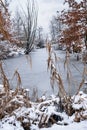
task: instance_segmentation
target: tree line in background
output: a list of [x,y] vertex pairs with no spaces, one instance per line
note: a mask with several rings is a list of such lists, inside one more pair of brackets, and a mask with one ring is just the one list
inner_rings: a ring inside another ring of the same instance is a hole
[[32,51],[32,48],[33,50],[35,44],[39,47],[43,47],[44,45],[43,28],[41,27],[37,27],[38,8],[37,4],[35,0],[26,0],[25,3],[25,10],[19,1],[18,0],[19,5],[16,8],[16,12],[14,9],[15,13],[14,16],[10,16],[12,15],[9,10],[9,5],[11,5],[12,0],[11,1],[5,0],[0,0],[0,40],[2,41],[7,40],[12,43],[12,42],[17,44],[16,45],[20,46],[25,48],[25,54],[27,54]]
[[[28,0],[24,3],[26,3],[26,9],[25,11],[20,3],[19,2],[19,6],[15,12],[14,18],[13,16],[12,18],[10,11],[9,13],[9,8],[10,2],[7,0],[0,0],[0,41],[8,40],[6,41],[13,43],[11,42],[18,44],[16,45],[21,46],[25,48],[25,53],[28,54],[32,49],[34,45],[36,38],[36,36],[39,35],[37,39],[41,40],[41,32],[40,28],[38,29],[37,28],[37,21],[38,11],[36,3],[34,0]],[[36,33],[37,33],[39,34],[36,35]],[[13,2],[12,0],[11,2]],[[40,30],[38,31],[36,30]]]
[[[15,13],[15,15],[13,19],[11,17],[11,13],[10,15],[9,8],[10,2],[7,0],[0,0],[0,41],[6,40],[16,43],[17,45],[25,47],[25,53],[27,54],[31,51],[34,46],[35,42],[40,48],[43,43],[44,43],[43,32],[43,28],[41,27],[37,27],[38,8],[37,7],[36,1],[32,0],[27,0],[26,6],[26,10],[25,11],[20,3],[19,4],[20,8],[18,7]],[[60,12],[57,11],[57,15],[53,17],[50,23],[50,28],[51,42],[63,45],[66,45],[68,49],[69,48],[74,45],[74,49],[76,49],[75,46],[78,46],[84,43],[85,43],[86,48],[87,50],[87,0],[82,0],[78,2],[77,0],[65,0],[64,4],[68,4],[68,8],[67,9]]]

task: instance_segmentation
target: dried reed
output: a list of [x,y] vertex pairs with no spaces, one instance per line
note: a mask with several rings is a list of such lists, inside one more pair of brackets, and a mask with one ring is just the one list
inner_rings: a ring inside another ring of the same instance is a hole
[[27,62],[28,62],[31,68],[32,68],[32,59],[30,55],[26,55]]
[[14,95],[17,95],[20,90],[22,91],[20,92],[24,92],[22,90],[22,83],[20,75],[18,71],[16,69],[12,78],[12,80],[15,76],[17,80],[17,85],[15,90]]
[[52,45],[48,43],[46,47],[46,48],[48,51],[48,58],[47,62],[48,66],[48,69],[50,69],[51,77],[51,85],[54,90],[54,83],[57,82],[59,89],[59,93],[61,97],[62,97],[66,96],[66,92],[63,85],[62,79],[56,68],[56,63],[58,60],[58,59],[55,52],[54,53],[51,46]]
[[2,82],[4,89],[4,90],[6,93],[7,95],[9,92],[10,86],[9,81],[6,76],[2,66],[2,63],[0,63],[0,69]]
[[[65,90],[65,86],[64,86],[62,78],[59,72],[58,71],[56,66],[58,59],[55,52],[53,52],[51,45],[52,44],[47,44],[46,48],[48,51],[48,58],[47,62],[49,71],[50,69],[51,79],[51,85],[54,90],[54,86],[55,82],[57,82],[59,90],[59,94],[58,95],[60,96],[60,100],[62,97],[63,101],[62,99],[62,105],[64,106],[64,110],[65,110],[67,114],[71,116],[74,112],[73,107],[72,109],[72,104],[73,100],[72,102],[70,94],[71,86],[71,82],[73,79],[72,74],[70,68],[70,55],[68,51],[66,49],[66,55],[64,64],[64,68],[68,71],[66,71],[67,76],[68,86],[69,93],[67,94]],[[83,75],[82,81],[81,82],[78,87],[77,93],[75,94],[79,94],[78,93],[82,87],[84,83],[85,79],[85,78],[87,75],[87,70],[86,66],[84,66]],[[81,75],[81,73],[77,67],[75,67],[80,73]]]

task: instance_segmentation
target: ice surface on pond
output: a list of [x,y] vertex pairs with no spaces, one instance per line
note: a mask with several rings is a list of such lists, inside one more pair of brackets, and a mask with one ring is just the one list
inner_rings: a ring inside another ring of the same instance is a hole
[[[50,83],[50,74],[51,73],[47,72],[47,62],[48,54],[45,48],[43,49],[38,49],[32,52],[31,52],[29,57],[25,55],[24,56],[22,55],[18,57],[14,58],[9,58],[11,59],[4,60],[3,67],[4,65],[4,69],[11,83],[11,86],[13,86],[13,88],[17,86],[15,83],[16,83],[16,79],[13,81],[11,80],[15,70],[17,70],[20,74],[22,81],[22,86],[25,88],[27,88],[32,91],[30,91],[30,96],[35,87],[35,89],[38,93],[38,95],[43,96],[41,95],[45,94],[49,95],[53,93]],[[71,80],[72,78],[70,90],[69,92],[69,87],[67,79],[66,70],[67,69],[64,69],[65,51],[63,51],[57,50],[56,53],[58,57],[59,58],[58,63],[56,66],[58,70],[58,71],[61,76],[63,80],[63,83],[68,94],[69,93],[76,93],[76,92],[78,88],[82,78],[83,64],[81,61],[76,61],[76,57],[71,54],[70,68],[71,70],[72,75]],[[56,83],[55,86],[54,93],[57,94],[58,92],[58,87]],[[75,68],[77,68],[81,71],[79,71]]]

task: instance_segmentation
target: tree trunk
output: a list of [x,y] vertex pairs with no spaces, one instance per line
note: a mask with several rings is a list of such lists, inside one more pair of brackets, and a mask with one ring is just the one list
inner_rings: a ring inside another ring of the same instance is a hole
[[27,40],[25,52],[25,54],[29,54],[29,41]]
[[85,43],[86,49],[87,51],[87,32],[85,38]]

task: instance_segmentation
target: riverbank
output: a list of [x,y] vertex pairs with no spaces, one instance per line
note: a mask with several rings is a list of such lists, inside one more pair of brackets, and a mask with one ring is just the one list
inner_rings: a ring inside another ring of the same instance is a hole
[[24,49],[19,47],[16,45],[9,43],[6,41],[2,42],[0,42],[0,60],[1,60],[13,57],[20,55],[23,55],[24,53]]
[[67,102],[69,107],[69,105],[72,106],[73,112],[70,116],[67,113],[64,107],[67,104],[63,104],[63,98],[60,103],[60,99],[58,96],[52,95],[48,97],[42,96],[41,98],[37,99],[36,98],[36,102],[32,102],[29,97],[29,93],[28,89],[24,89],[20,88],[17,87],[14,91],[9,89],[10,90],[6,90],[3,86],[4,85],[0,85],[0,126],[0,130],[15,130],[13,129],[22,130],[55,130],[59,129],[66,130],[81,130],[86,130],[87,128],[87,123],[86,125],[87,119],[87,94],[80,92],[76,95],[72,96],[70,102]]

